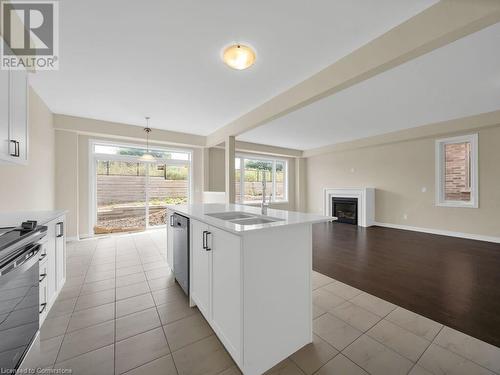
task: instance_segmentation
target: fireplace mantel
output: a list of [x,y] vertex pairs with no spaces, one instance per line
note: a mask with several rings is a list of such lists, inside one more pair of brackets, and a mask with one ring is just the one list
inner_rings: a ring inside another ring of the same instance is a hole
[[335,197],[358,198],[358,226],[368,227],[374,225],[375,217],[375,188],[369,187],[363,188],[324,188],[324,216],[332,216],[332,198]]

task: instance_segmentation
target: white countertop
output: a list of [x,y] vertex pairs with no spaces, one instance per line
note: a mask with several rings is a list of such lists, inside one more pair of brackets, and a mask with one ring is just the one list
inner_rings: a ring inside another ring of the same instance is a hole
[[20,226],[23,221],[32,220],[36,220],[38,223],[38,225],[43,225],[54,219],[67,213],[67,210],[54,210],[52,211],[22,211],[0,212],[0,227],[11,227]]
[[[213,226],[225,230],[238,234],[242,234],[246,232],[268,229],[290,225],[310,224],[330,221],[337,219],[335,218],[306,213],[273,209],[268,208],[267,215],[261,215],[261,207],[254,207],[245,205],[229,204],[193,204],[189,205],[171,205],[167,206],[168,209],[191,218],[196,219]],[[256,215],[281,219],[283,220],[265,224],[245,225],[245,226],[206,215],[210,213],[229,212],[240,211]]]

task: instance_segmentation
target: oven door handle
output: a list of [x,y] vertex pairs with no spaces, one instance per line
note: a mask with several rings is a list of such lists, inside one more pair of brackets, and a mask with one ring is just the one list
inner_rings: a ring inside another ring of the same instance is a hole
[[32,255],[21,263],[16,265],[16,267],[5,271],[0,276],[0,286],[2,286],[14,279],[30,268],[34,265],[38,263],[38,253],[41,249],[41,245],[37,244],[29,248],[29,249],[24,252],[28,252],[33,251]]

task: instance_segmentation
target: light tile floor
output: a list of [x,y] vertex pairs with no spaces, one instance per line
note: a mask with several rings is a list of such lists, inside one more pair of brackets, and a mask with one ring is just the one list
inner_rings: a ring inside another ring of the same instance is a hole
[[[201,374],[241,374],[210,327],[196,308],[189,308],[187,298],[175,283],[160,252],[165,243],[164,230],[68,243],[67,282],[41,329],[40,352],[29,356],[27,366],[44,368],[71,369],[75,375],[138,374]],[[426,375],[457,374],[500,374],[500,349],[435,322],[314,271],[313,275],[314,341],[270,370],[267,374],[311,374],[330,375],[373,374],[389,375],[394,374]]]

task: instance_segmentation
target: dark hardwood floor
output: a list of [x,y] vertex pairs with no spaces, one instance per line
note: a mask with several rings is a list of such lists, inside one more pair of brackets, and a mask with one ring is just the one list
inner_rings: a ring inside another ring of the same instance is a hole
[[348,224],[334,223],[324,223],[313,225],[313,268],[319,272],[470,335],[500,347],[500,244],[401,230],[379,227],[364,228]]

